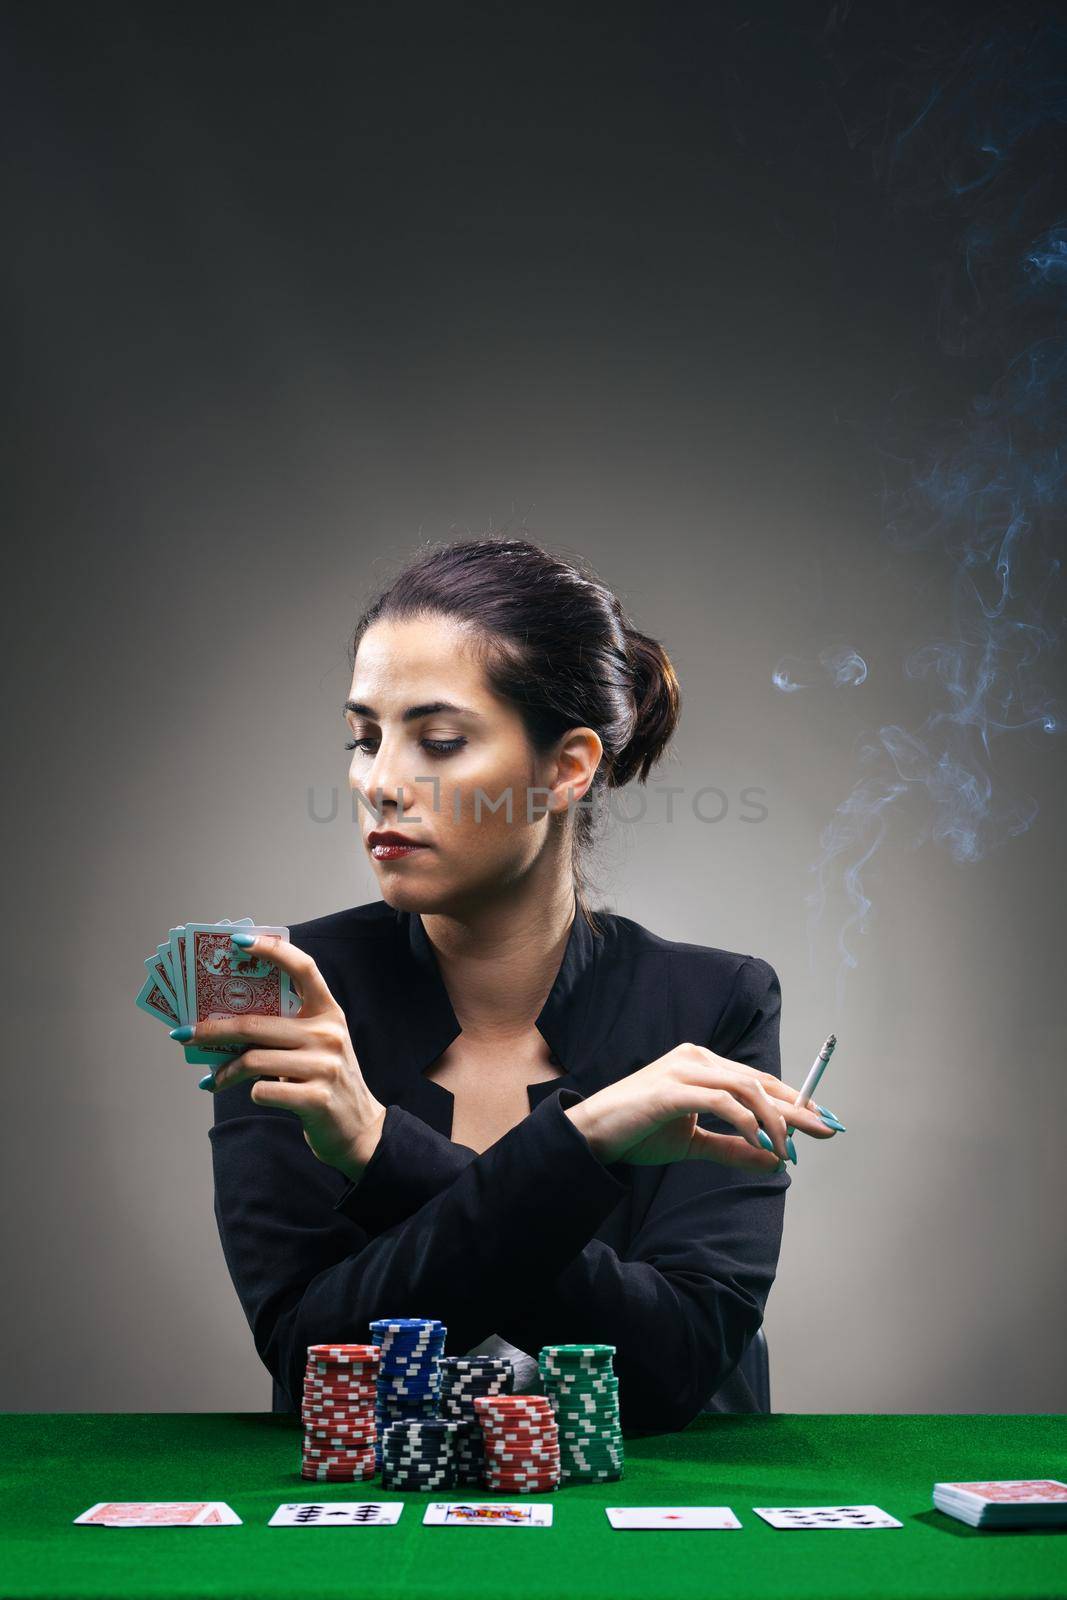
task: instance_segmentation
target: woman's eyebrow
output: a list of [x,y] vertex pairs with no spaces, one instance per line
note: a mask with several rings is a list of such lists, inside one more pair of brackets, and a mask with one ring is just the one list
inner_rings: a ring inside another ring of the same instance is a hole
[[[408,707],[402,713],[401,720],[406,723],[422,717],[444,711],[456,712],[480,719],[482,715],[471,708],[464,707],[447,701],[440,700]],[[374,721],[378,721],[378,713],[368,705],[349,699],[344,703],[343,714],[353,713],[367,717]]]

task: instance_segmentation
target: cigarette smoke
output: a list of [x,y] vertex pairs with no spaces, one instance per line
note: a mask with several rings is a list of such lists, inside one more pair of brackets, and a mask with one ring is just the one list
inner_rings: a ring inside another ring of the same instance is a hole
[[[937,338],[971,392],[964,414],[920,418],[915,394],[893,396],[873,440],[872,463],[880,467],[883,537],[899,558],[923,550],[945,574],[944,627],[901,657],[902,679],[925,686],[926,716],[879,727],[857,742],[860,773],[820,834],[808,928],[809,942],[825,913],[829,893],[843,887],[846,914],[837,936],[837,1001],[873,904],[864,886],[867,866],[885,842],[943,847],[961,865],[973,864],[1033,826],[1040,807],[1012,782],[1011,746],[1064,733],[1064,713],[1048,682],[1063,629],[1062,551],[1067,455],[1067,212],[1063,175],[1067,168],[1067,29],[1054,20],[1028,20],[1016,7],[1002,19],[965,14],[963,23],[938,12],[882,17],[880,37],[853,38],[845,3],[828,16],[823,36],[842,127],[852,150],[870,152],[872,180],[880,185],[892,222],[906,227],[915,212],[947,230],[950,248],[929,266],[939,289]],[[869,675],[860,649],[835,647],[808,664],[779,663],[771,676],[775,688],[792,694],[823,684],[857,691]]]

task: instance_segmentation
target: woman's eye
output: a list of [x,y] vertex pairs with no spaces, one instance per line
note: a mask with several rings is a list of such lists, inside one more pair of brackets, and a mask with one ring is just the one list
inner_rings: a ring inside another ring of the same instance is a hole
[[[434,755],[445,756],[455,752],[468,742],[461,737],[450,741],[421,740],[420,744]],[[346,742],[345,750],[362,749],[378,742],[366,737]]]

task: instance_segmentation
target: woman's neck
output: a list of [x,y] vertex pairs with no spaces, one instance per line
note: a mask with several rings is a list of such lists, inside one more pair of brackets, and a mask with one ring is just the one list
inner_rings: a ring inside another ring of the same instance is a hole
[[515,1037],[533,1025],[553,985],[567,945],[574,916],[579,914],[572,884],[567,883],[549,904],[529,896],[492,907],[469,919],[429,913],[422,918],[458,1021],[465,1035],[480,1042],[491,1043]]

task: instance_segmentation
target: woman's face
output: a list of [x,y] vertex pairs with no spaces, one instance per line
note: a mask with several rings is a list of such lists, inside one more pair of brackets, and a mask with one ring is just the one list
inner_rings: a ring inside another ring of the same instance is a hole
[[[597,735],[587,728],[563,735],[558,750],[537,761],[517,710],[491,690],[462,630],[444,618],[374,623],[359,645],[345,717],[354,743],[349,778],[354,793],[364,798],[357,808],[362,836],[387,903],[402,909],[432,911],[478,904],[503,894],[534,865],[549,836],[548,806],[559,812],[580,798],[590,783],[602,750]],[[427,847],[377,859],[371,850],[373,832],[398,832]],[[556,785],[548,797],[536,785]]]

